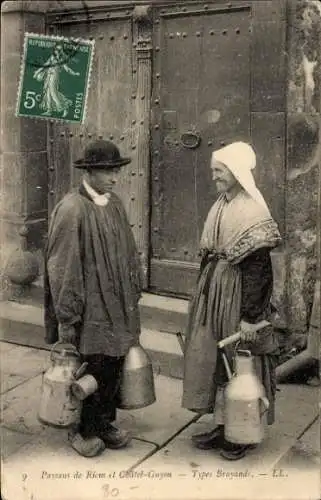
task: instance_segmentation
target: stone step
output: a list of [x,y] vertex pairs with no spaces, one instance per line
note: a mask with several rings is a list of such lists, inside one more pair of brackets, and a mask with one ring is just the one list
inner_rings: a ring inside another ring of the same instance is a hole
[[[186,322],[186,318],[188,307],[188,300],[148,293],[143,293],[140,302],[140,308],[142,324],[145,328],[149,328],[170,333],[175,333],[179,331],[184,331]],[[43,302],[43,288],[42,279],[40,278],[33,284],[24,291],[21,296],[7,301],[7,303],[14,303],[42,308]],[[0,301],[1,311],[3,308]]]
[[188,310],[188,301],[186,300],[145,293],[140,302],[141,319],[143,327],[154,329],[161,332],[165,332],[171,334],[175,334],[178,332],[184,332],[186,327],[187,314]]
[[[155,371],[164,375],[182,379],[183,361],[182,352],[175,333],[184,331],[187,311],[188,301],[149,294],[143,294],[140,304],[142,327],[141,342],[150,354]],[[28,297],[24,302],[10,301],[4,301],[0,303],[0,329],[1,339],[11,343],[44,349],[51,349],[44,341],[44,329],[42,297],[38,286]]]

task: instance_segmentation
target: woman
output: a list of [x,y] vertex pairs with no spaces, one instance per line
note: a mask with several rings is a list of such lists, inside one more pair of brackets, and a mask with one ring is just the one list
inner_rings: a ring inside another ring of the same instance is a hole
[[34,78],[40,81],[44,81],[42,96],[42,99],[40,103],[40,108],[44,110],[43,115],[50,115],[54,112],[61,113],[63,117],[67,116],[69,108],[72,104],[72,100],[68,99],[59,89],[59,78],[62,69],[73,76],[79,76],[80,72],[74,72],[66,63],[66,57],[62,45],[57,45],[54,49],[52,54],[44,64],[44,65],[35,71]]
[[[202,413],[214,412],[215,428],[209,432],[193,436],[193,443],[201,449],[220,448],[223,456],[228,459],[242,458],[249,447],[235,445],[224,440],[224,403],[223,392],[227,378],[222,360],[218,353],[217,342],[241,329],[243,348],[249,348],[255,356],[256,367],[264,385],[270,404],[267,423],[274,423],[274,409],[275,383],[274,377],[275,357],[277,351],[277,340],[271,326],[256,333],[254,325],[263,319],[271,319],[272,309],[270,302],[273,286],[273,280],[270,250],[279,244],[281,240],[279,232],[261,193],[256,187],[252,172],[256,164],[256,156],[251,146],[242,142],[235,142],[213,153],[211,167],[219,196],[209,213],[205,224],[200,244],[202,259],[196,293],[191,302],[186,339],[183,392],[183,407]],[[232,362],[233,346],[227,349],[228,359]]]

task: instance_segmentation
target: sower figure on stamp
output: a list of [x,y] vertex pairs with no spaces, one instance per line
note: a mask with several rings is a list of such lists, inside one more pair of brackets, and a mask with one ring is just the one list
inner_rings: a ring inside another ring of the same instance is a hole
[[34,77],[39,81],[44,81],[42,94],[42,98],[40,103],[40,107],[43,111],[42,115],[49,115],[53,112],[62,113],[63,118],[67,116],[69,107],[72,105],[72,100],[68,99],[59,89],[59,78],[60,74],[63,70],[73,76],[78,76],[81,74],[72,70],[67,64],[67,57],[63,49],[62,45],[58,45],[54,48],[53,53],[43,65],[34,72]]
[[49,344],[59,340],[75,345],[88,365],[87,372],[94,376],[98,383],[98,391],[84,400],[79,429],[69,435],[72,447],[83,456],[95,456],[106,447],[117,449],[126,446],[130,440],[129,433],[112,425],[116,417],[117,397],[124,358],[131,346],[137,343],[140,333],[140,321],[138,303],[141,293],[140,262],[133,235],[122,203],[112,189],[117,171],[132,160],[121,157],[118,149],[112,142],[100,140],[93,143],[86,149],[84,158],[75,162],[75,166],[86,170],[80,187],[63,198],[54,209],[49,229],[45,263],[45,314],[46,340]]
[[[261,193],[257,188],[251,170],[256,166],[256,156],[251,146],[242,142],[235,142],[213,153],[211,167],[219,196],[209,213],[205,224],[200,244],[202,258],[196,293],[190,304],[184,359],[183,407],[202,413],[214,413],[214,429],[208,432],[192,436],[193,443],[199,448],[204,449],[218,448],[226,459],[234,460],[244,457],[249,447],[228,442],[224,437],[224,387],[227,382],[227,376],[217,346],[217,342],[241,329],[241,347],[250,349],[255,358],[255,364],[269,400],[268,424],[272,424],[274,419],[275,377],[276,356],[278,351],[278,342],[272,327],[267,327],[256,333],[254,330],[255,324],[264,319],[272,320],[274,309],[270,302],[273,286],[273,280],[270,250],[278,245],[281,240],[277,225],[273,219]],[[232,362],[234,346],[227,348],[228,359]]]

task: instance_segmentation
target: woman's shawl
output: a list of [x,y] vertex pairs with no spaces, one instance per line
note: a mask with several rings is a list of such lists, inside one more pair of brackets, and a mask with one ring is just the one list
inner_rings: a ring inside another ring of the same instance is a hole
[[276,247],[281,241],[281,237],[276,223],[273,219],[268,209],[260,204],[242,189],[231,201],[227,201],[225,195],[221,195],[212,207],[206,220],[200,244],[201,250],[205,250],[223,257],[231,263],[236,264],[240,262],[247,256],[256,250],[263,247],[272,248]]

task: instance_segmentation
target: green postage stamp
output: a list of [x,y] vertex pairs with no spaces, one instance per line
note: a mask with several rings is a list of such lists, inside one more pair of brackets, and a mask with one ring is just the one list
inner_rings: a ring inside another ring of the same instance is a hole
[[94,41],[29,33],[25,33],[24,45],[17,103],[16,116],[20,116],[47,119],[61,120],[76,123],[83,123],[86,115],[86,107],[94,49]]

